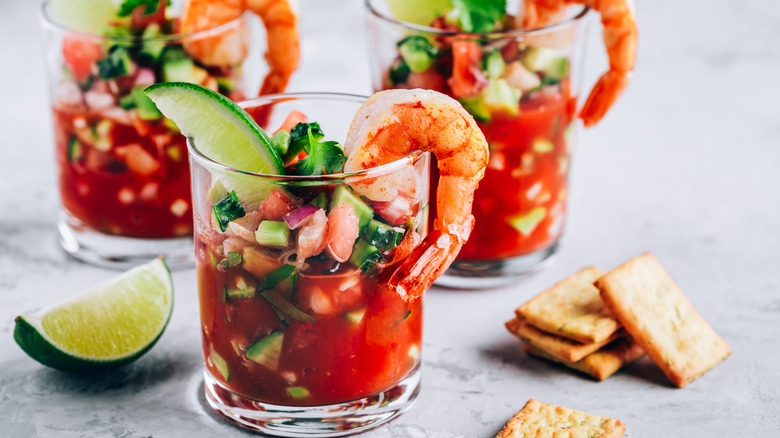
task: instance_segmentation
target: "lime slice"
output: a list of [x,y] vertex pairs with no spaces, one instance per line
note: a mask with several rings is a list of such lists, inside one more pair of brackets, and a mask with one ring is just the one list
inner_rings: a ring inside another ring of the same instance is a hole
[[284,174],[284,168],[281,160],[269,137],[246,112],[228,98],[199,85],[182,82],[165,82],[150,86],[145,92],[163,114],[174,121],[184,135],[193,139],[200,152],[215,162],[234,168],[254,173],[275,174]]
[[84,372],[111,368],[128,363],[138,358],[151,348],[161,335],[170,319],[173,303],[173,289],[170,272],[161,257],[153,261],[130,270],[105,283],[78,294],[69,300],[34,314],[17,316],[14,334],[15,340],[28,355],[45,365],[65,371]]
[[392,13],[397,20],[428,26],[436,18],[451,10],[452,6],[448,0],[388,0],[388,5]]
[[106,28],[109,22],[118,20],[117,15],[121,1],[109,0],[49,0],[49,2],[53,16],[60,24],[68,28],[84,32],[96,34],[100,34],[102,30]]

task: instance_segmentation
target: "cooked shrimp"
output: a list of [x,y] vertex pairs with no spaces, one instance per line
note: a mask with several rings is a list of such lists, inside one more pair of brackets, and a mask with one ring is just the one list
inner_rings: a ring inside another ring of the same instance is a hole
[[[283,92],[286,87],[292,74],[297,68],[299,60],[299,37],[296,25],[298,20],[289,0],[189,0],[184,7],[181,19],[181,30],[185,33],[196,32],[214,28],[239,18],[246,10],[251,11],[260,17],[266,29],[268,46],[265,56],[270,69],[263,82],[260,92],[261,95]],[[246,58],[249,35],[245,25],[214,35],[196,39],[185,40],[184,46],[190,55],[207,65],[220,66],[228,66],[236,64]]]
[[575,4],[582,4],[600,13],[603,27],[603,37],[609,60],[609,70],[602,75],[590,93],[579,115],[585,126],[595,125],[615,102],[630,80],[636,59],[637,45],[637,27],[633,10],[633,0],[523,0],[522,27],[526,29],[537,28],[552,24],[560,18],[561,11],[566,7]]
[[437,213],[433,230],[411,254],[396,265],[388,266],[381,275],[380,281],[408,301],[416,299],[446,270],[470,235],[474,222],[471,212],[474,192],[484,174],[488,159],[488,148],[486,140],[473,118],[456,100],[431,90],[414,89],[382,91],[369,98],[358,111],[351,125],[345,145],[345,152],[349,158],[345,165],[346,172],[370,168],[399,159],[415,151],[431,152],[437,157],[440,176],[437,193]]

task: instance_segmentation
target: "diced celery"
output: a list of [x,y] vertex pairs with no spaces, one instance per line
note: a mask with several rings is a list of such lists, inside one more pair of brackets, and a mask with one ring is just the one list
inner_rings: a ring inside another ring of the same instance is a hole
[[289,246],[290,231],[285,222],[283,221],[273,221],[265,220],[260,223],[258,228],[255,232],[255,239],[260,245],[279,248]]

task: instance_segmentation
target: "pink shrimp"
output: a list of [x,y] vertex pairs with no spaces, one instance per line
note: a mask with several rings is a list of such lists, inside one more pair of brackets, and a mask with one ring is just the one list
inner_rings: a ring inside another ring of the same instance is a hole
[[352,123],[345,145],[345,152],[349,157],[345,167],[346,172],[370,168],[396,160],[416,151],[431,152],[437,157],[440,176],[437,191],[437,215],[432,232],[400,263],[386,267],[380,277],[380,282],[396,292],[407,301],[414,301],[446,270],[470,235],[474,222],[471,210],[474,192],[484,174],[488,159],[488,147],[484,136],[471,115],[455,100],[443,94],[431,90],[414,89],[382,91],[369,98],[358,111]]
[[538,28],[552,24],[559,20],[563,9],[569,5],[582,4],[600,13],[603,27],[603,37],[609,60],[609,70],[602,75],[590,93],[580,112],[580,117],[586,127],[597,124],[618,98],[630,81],[636,58],[638,33],[632,6],[634,0],[524,0],[521,24],[524,29]]
[[[286,87],[293,72],[297,69],[300,55],[297,26],[297,17],[288,0],[189,0],[184,7],[181,20],[181,28],[184,33],[201,31],[211,29],[237,19],[247,10],[259,16],[265,26],[268,44],[266,57],[270,70],[262,83],[260,95],[283,92]],[[228,66],[236,64],[245,58],[248,44],[248,30],[244,25],[239,28],[225,31],[215,35],[185,41],[184,45],[188,53],[205,64],[217,66]]]

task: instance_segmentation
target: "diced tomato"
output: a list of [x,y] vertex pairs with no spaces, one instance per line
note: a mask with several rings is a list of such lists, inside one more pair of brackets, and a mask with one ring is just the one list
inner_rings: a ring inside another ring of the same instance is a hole
[[90,75],[93,65],[102,57],[102,51],[99,45],[90,41],[85,40],[72,37],[64,37],[62,45],[62,51],[64,62],[77,81],[83,81]]
[[437,90],[443,89],[445,81],[442,75],[429,69],[423,72],[417,73],[410,73],[405,84],[410,88],[417,88]]
[[487,85],[488,81],[479,66],[482,56],[481,46],[476,41],[458,40],[453,43],[452,49],[453,55],[453,76],[447,80],[452,92],[455,97],[467,97],[476,95]]
[[276,221],[282,221],[284,216],[296,208],[297,202],[289,197],[281,190],[273,190],[259,207],[259,211],[262,217],[269,220]]
[[294,109],[287,117],[283,123],[280,127],[275,133],[282,131],[290,132],[298,123],[308,123],[308,119],[306,115]]

